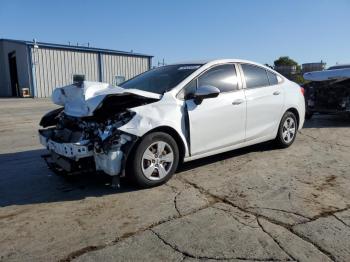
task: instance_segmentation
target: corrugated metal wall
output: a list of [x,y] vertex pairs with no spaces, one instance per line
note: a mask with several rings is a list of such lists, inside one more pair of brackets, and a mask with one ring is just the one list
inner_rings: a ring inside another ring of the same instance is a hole
[[145,71],[149,70],[149,58],[145,57],[136,57],[123,55],[107,54],[101,53],[101,67],[102,77],[99,76],[99,53],[95,52],[89,52],[70,50],[47,48],[31,48],[34,72],[35,97],[50,97],[54,88],[67,85],[73,83],[73,74],[80,74],[85,75],[85,80],[90,81],[99,81],[100,79],[104,82],[115,84],[115,76],[124,76],[126,80],[131,78]]
[[111,84],[115,84],[115,76],[124,76],[126,81],[131,78],[148,70],[149,70],[149,58],[143,57],[121,56],[117,55],[103,54],[101,55],[102,71],[102,81],[107,82]]
[[87,81],[99,81],[98,62],[98,53],[84,52],[68,50],[64,50],[40,48],[31,48],[33,64],[34,66],[36,97],[50,97],[54,88],[66,85],[71,84],[74,74],[81,74],[85,75]]

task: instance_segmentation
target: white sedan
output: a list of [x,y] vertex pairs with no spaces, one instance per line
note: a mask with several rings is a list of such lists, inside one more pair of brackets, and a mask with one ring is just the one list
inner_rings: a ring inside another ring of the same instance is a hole
[[143,187],[155,186],[166,182],[174,173],[180,163],[271,140],[275,141],[277,146],[285,148],[290,146],[296,138],[298,129],[302,128],[304,122],[305,106],[304,98],[300,87],[268,67],[250,61],[231,59],[182,63],[161,67],[148,71],[129,80],[116,87],[105,83],[83,82],[55,89],[52,97],[53,102],[64,107],[48,113],[42,119],[40,123],[45,129],[39,130],[40,141],[50,152],[46,157],[47,162],[51,168],[68,173],[91,171],[101,171],[116,177],[131,176],[137,184]]

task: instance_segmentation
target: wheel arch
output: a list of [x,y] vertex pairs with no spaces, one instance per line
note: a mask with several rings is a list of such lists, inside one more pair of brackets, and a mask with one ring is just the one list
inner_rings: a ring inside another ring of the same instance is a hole
[[296,117],[297,119],[298,129],[301,123],[300,122],[300,117],[299,113],[297,109],[293,107],[290,107],[290,108],[285,111],[288,112],[292,112]]
[[182,162],[185,156],[186,148],[183,140],[176,130],[173,128],[169,126],[160,126],[151,130],[144,134],[140,140],[142,140],[143,137],[151,133],[156,132],[163,132],[168,134],[172,136],[177,144],[180,156],[180,162]]
[[141,137],[133,144],[129,154],[127,154],[125,161],[125,168],[127,169],[129,165],[129,161],[133,158],[129,156],[134,154],[139,144],[145,136],[151,133],[158,132],[163,132],[168,134],[172,136],[174,139],[178,147],[180,156],[179,157],[180,161],[178,162],[182,163],[185,156],[186,150],[186,149],[185,145],[181,137],[175,129],[171,127],[167,126],[160,126],[150,130]]

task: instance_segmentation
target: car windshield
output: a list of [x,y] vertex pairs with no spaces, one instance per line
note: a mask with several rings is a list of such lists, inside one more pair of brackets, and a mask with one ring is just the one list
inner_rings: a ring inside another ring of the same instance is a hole
[[163,94],[173,88],[188,76],[202,66],[201,64],[180,64],[178,65],[170,65],[161,67],[148,71],[133,78],[119,85],[123,88],[128,89],[137,89],[150,92],[159,94]]

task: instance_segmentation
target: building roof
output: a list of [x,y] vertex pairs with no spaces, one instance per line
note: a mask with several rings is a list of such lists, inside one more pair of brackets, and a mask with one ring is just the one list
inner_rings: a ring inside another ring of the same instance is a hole
[[316,65],[326,65],[326,63],[322,61],[321,62],[317,62],[303,63],[302,66],[306,66],[311,65],[309,66]]
[[129,52],[116,50],[99,48],[92,47],[78,46],[70,45],[58,44],[42,42],[27,41],[23,40],[5,39],[0,39],[0,41],[4,41],[11,42],[19,44],[23,44],[28,46],[32,46],[37,45],[39,48],[42,47],[57,49],[62,49],[67,50],[78,51],[93,52],[111,54],[142,57],[147,57],[151,58],[154,56],[140,53]]

